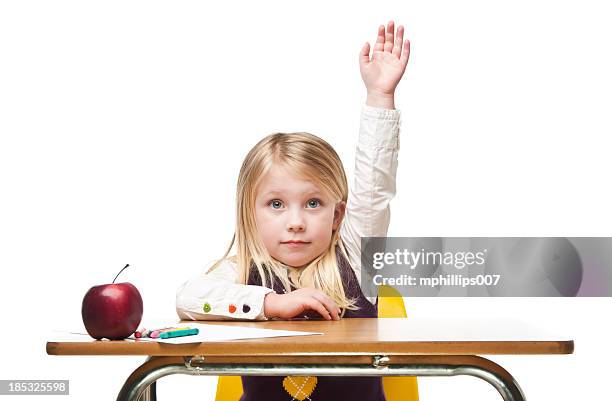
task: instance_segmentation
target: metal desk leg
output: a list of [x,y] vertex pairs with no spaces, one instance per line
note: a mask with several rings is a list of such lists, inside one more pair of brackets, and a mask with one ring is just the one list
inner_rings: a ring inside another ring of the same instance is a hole
[[154,380],[154,382],[150,384],[147,388],[145,388],[140,396],[139,395],[138,401],[157,401],[156,390],[156,383]]
[[156,401],[155,383],[157,379],[172,374],[190,374],[186,369],[183,357],[159,357],[151,356],[127,378],[117,398],[118,401],[146,401],[148,396],[150,401]]
[[[138,401],[157,401],[156,386],[157,381],[153,381],[149,386],[145,388],[138,398]],[[146,359],[145,363],[149,361],[154,357],[150,356]]]
[[[525,401],[525,398],[517,382],[505,369],[491,361],[477,356],[412,356],[390,357],[380,355],[373,358],[372,364],[347,365],[337,364],[309,365],[291,364],[206,364],[204,356],[185,357],[173,356],[151,357],[131,374],[120,391],[117,401],[135,401],[161,377],[173,374],[205,375],[218,376],[224,375],[277,376],[295,375],[302,376],[446,376],[469,375],[485,380],[496,388],[504,401]],[[401,359],[401,363],[391,363],[391,359]]]

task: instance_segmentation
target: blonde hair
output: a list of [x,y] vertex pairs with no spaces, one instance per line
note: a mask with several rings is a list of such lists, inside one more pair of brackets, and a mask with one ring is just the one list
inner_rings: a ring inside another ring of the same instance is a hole
[[[221,264],[225,259],[237,264],[240,283],[247,285],[251,269],[255,267],[262,280],[262,285],[271,288],[273,284],[267,285],[267,278],[278,277],[287,292],[291,292],[291,284],[296,288],[312,287],[320,290],[330,297],[344,311],[348,309],[358,309],[355,299],[349,299],[344,290],[335,251],[336,243],[346,258],[347,254],[339,234],[339,227],[333,231],[329,248],[299,271],[298,282],[294,282],[288,273],[293,268],[285,265],[271,257],[261,240],[258,231],[254,213],[256,193],[260,181],[273,165],[282,165],[299,176],[318,184],[336,203],[343,201],[347,203],[348,193],[348,185],[342,162],[332,146],[317,136],[303,132],[296,133],[274,133],[262,139],[249,151],[242,164],[238,178],[236,194],[236,226],[234,235],[228,248],[223,257],[214,263],[209,272]],[[236,256],[227,256],[236,242]]]

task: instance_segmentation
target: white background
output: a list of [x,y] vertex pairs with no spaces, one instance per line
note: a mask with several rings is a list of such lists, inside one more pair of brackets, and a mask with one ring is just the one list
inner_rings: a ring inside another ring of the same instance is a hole
[[[173,318],[175,289],[224,251],[233,235],[235,183],[242,158],[259,139],[272,132],[309,131],[329,141],[342,157],[351,178],[360,109],[366,94],[358,71],[358,52],[365,41],[374,42],[377,26],[391,19],[404,25],[412,46],[410,61],[395,98],[403,119],[396,196],[392,204],[391,236],[611,236],[610,149],[611,65],[609,14],[604,1],[430,1],[333,2],[159,2],[5,1],[0,4],[0,243],[2,327],[27,327],[18,335],[1,335],[1,379],[70,379],[70,399],[114,400],[125,377],[145,359],[138,357],[58,357],[45,354],[46,331],[80,326],[81,299],[90,286],[109,283],[126,263],[133,265],[119,279],[138,286],[145,303],[145,318]],[[575,339],[575,355],[491,357],[514,375],[530,400],[601,399],[607,397],[610,322],[603,314],[612,306],[611,298],[489,299],[405,299],[410,317],[519,317]],[[421,400],[499,400],[492,386],[473,378],[419,378]],[[158,386],[159,399],[213,400],[216,378],[177,376],[163,379]]]

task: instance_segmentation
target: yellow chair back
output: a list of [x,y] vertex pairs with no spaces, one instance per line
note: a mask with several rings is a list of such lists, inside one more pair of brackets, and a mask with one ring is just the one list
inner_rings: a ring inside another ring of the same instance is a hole
[[[383,376],[383,385],[385,396],[387,401],[419,401],[417,377],[393,376]],[[388,286],[380,286],[378,293],[378,318],[406,318],[407,316],[402,295],[395,288]]]

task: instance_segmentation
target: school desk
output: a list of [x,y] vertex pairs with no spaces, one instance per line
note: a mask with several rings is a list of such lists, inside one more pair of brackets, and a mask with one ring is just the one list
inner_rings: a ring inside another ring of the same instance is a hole
[[79,342],[47,342],[46,350],[49,355],[144,355],[149,357],[127,379],[117,397],[117,401],[156,400],[155,381],[172,374],[207,375],[306,376],[443,376],[470,375],[486,381],[495,387],[505,401],[523,401],[524,396],[517,382],[503,367],[478,355],[521,355],[572,354],[574,347],[573,340],[545,334],[524,323],[504,320],[455,320],[449,319],[427,320],[412,318],[353,318],[336,321],[313,320],[297,321],[222,321],[201,323],[302,331],[320,332],[324,335],[239,340],[220,342],[206,342],[191,344],[166,344],[153,342],[115,341],[96,341],[86,336]]

